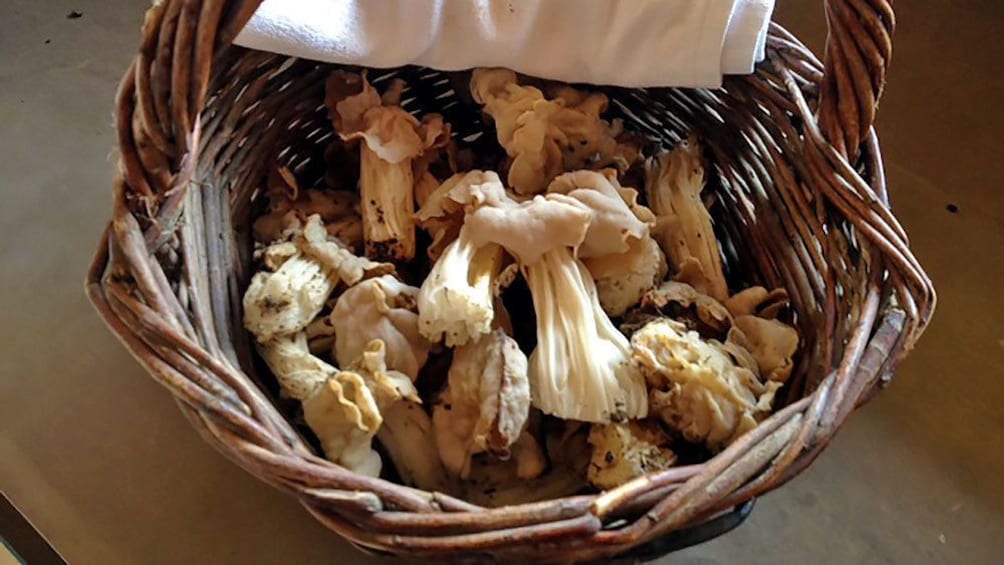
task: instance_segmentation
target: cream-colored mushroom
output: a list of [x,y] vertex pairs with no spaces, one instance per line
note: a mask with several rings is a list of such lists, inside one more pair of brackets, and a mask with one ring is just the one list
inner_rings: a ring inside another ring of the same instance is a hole
[[773,381],[762,383],[752,371],[736,365],[721,348],[701,339],[696,332],[689,331],[680,323],[667,319],[652,321],[636,332],[631,339],[633,358],[645,375],[650,387],[649,398],[650,411],[689,441],[706,444],[712,450],[719,450],[756,425],[758,421],[770,412],[774,393],[781,384]]
[[788,379],[794,366],[793,357],[798,347],[799,337],[795,329],[777,320],[770,320],[748,315],[736,317],[727,339],[748,350],[756,361],[761,378],[783,383]]
[[689,328],[698,330],[702,335],[711,335],[718,338],[724,337],[732,325],[732,316],[726,307],[720,302],[709,296],[699,292],[689,284],[675,281],[668,281],[644,295],[641,304],[642,310],[673,318],[686,323]]
[[440,454],[447,469],[462,478],[469,478],[471,458],[476,454],[486,452],[499,459],[508,459],[517,440],[523,432],[530,409],[530,389],[527,373],[527,360],[515,341],[498,328],[478,340],[456,348],[448,375],[447,385],[433,411],[433,422]]
[[575,199],[555,194],[538,196],[527,202],[517,203],[504,194],[478,192],[486,203],[466,215],[464,229],[469,232],[473,244],[498,243],[517,259],[532,296],[536,318],[538,343],[529,360],[529,372],[534,406],[546,413],[563,418],[597,422],[643,417],[647,412],[644,381],[629,361],[630,347],[623,335],[614,327],[600,305],[593,277],[572,252],[584,241],[593,212]]
[[763,286],[754,286],[736,293],[723,302],[725,306],[733,316],[752,315],[767,319],[775,319],[780,311],[788,306],[789,300],[787,291],[783,288],[777,288],[768,292]]
[[382,423],[382,418],[372,395],[360,375],[342,370],[324,382],[315,393],[303,401],[304,417],[308,425],[321,442],[326,458],[352,471],[362,474],[375,477],[380,475],[382,464],[380,457],[372,448],[372,440]]
[[467,179],[467,174],[456,174],[440,184],[420,201],[421,206],[415,217],[417,225],[427,231],[433,239],[427,250],[427,254],[430,260],[437,261],[447,246],[457,238],[463,223],[464,212],[461,204],[449,197],[451,191]]
[[389,274],[364,281],[348,289],[339,297],[331,314],[331,321],[335,331],[335,343],[333,356],[341,366],[347,366],[360,357],[368,344],[376,338],[386,343],[388,367],[407,375],[412,379],[416,378],[420,369],[426,363],[431,345],[418,331],[418,315],[415,311],[418,289],[404,284]]
[[406,375],[388,368],[386,347],[381,340],[374,340],[369,343],[356,363],[352,364],[352,370],[361,375],[372,392],[384,421],[377,432],[377,438],[385,449],[393,462],[398,473],[406,484],[432,491],[448,492],[452,487],[436,448],[436,440],[431,420],[425,411],[410,378]]
[[681,143],[672,151],[664,153],[648,164],[646,186],[649,207],[656,214],[657,222],[653,235],[663,248],[674,271],[674,279],[689,284],[702,293],[721,301],[728,299],[728,289],[723,272],[721,259],[710,216],[701,199],[701,193],[705,185],[704,167],[701,161],[701,150],[696,140],[692,138]]
[[620,123],[612,125],[600,118],[607,105],[607,96],[598,93],[584,94],[568,88],[559,91],[553,100],[548,100],[538,88],[519,85],[515,72],[505,69],[476,69],[472,74],[471,93],[475,101],[483,105],[485,112],[494,120],[499,143],[512,159],[507,180],[517,194],[524,195],[536,194],[544,190],[549,182],[564,171],[608,165],[624,159],[615,137],[620,133]]
[[652,212],[637,202],[637,190],[621,187],[612,168],[601,171],[581,170],[560,175],[547,188],[549,195],[562,195],[580,202],[594,213],[584,240],[576,252],[595,279],[601,305],[610,316],[620,316],[641,300],[643,294],[658,284],[666,274],[667,266],[662,252],[649,235],[649,228],[654,219]]
[[265,263],[279,266],[275,272],[259,272],[254,275],[243,298],[245,327],[254,334],[259,342],[265,342],[278,335],[297,333],[304,329],[321,311],[336,285],[341,282],[351,285],[365,277],[393,271],[393,266],[356,256],[337,240],[328,235],[317,214],[308,217],[307,224],[301,227],[297,224],[290,234],[294,248],[287,242],[276,242],[265,249]]
[[671,443],[669,436],[661,430],[656,422],[642,420],[625,423],[595,424],[591,426],[588,441],[592,448],[592,455],[587,476],[591,484],[602,489],[613,489],[631,480],[653,472],[665,470],[671,467],[676,461],[676,454],[667,446]]
[[381,469],[381,461],[377,453],[372,450],[371,441],[383,421],[375,398],[367,384],[359,374],[347,371],[340,371],[309,352],[305,331],[294,334],[277,336],[258,346],[263,358],[279,382],[282,395],[302,402],[306,422],[321,442],[326,458],[353,471],[372,476],[378,476]]
[[396,104],[387,104],[393,96],[384,102],[364,76],[338,70],[328,78],[326,102],[336,130],[344,140],[360,139],[360,191],[363,231],[367,256],[399,260],[411,260],[415,253],[414,196],[415,179],[411,161],[429,148],[444,145],[449,138],[449,129],[438,114],[428,114],[420,121]]

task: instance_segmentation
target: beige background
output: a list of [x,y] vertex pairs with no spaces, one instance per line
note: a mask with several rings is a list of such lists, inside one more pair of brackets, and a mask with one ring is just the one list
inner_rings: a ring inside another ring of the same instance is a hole
[[[82,277],[110,207],[113,135],[110,115],[116,82],[138,44],[144,0],[54,1],[4,0],[0,28],[0,222],[5,238],[0,246],[0,486],[70,561],[78,563],[274,563],[367,562],[302,512],[295,501],[253,480],[201,442],[163,391],[145,375],[99,322],[82,294]],[[677,554],[674,562],[915,563],[989,563],[1004,555],[1004,410],[1004,313],[997,289],[1004,278],[1004,127],[1003,7],[993,0],[972,0],[961,10],[954,1],[899,2],[900,24],[890,84],[879,116],[895,210],[912,235],[915,248],[938,285],[942,301],[933,325],[888,392],[856,415],[814,467],[780,491],[762,499],[744,527],[721,539]],[[781,0],[779,19],[819,47],[823,31],[821,1]],[[64,17],[72,9],[84,13],[78,20]]]

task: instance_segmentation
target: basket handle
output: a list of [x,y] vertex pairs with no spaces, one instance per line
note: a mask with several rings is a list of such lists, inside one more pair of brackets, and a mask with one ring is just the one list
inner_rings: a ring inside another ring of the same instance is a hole
[[895,26],[893,0],[824,0],[828,31],[824,55],[824,73],[820,89],[820,99],[817,113],[821,131],[841,154],[852,159],[856,158],[861,144],[866,139],[874,121],[879,100],[884,88],[886,71],[892,55],[892,36]]

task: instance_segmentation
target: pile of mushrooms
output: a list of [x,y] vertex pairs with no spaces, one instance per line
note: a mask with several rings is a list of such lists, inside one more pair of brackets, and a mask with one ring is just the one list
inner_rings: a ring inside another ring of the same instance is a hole
[[[326,104],[338,141],[326,154],[333,168],[321,187],[302,189],[291,171],[277,166],[266,179],[267,210],[253,222],[257,271],[244,294],[244,323],[280,387],[328,459],[359,474],[396,477],[407,485],[458,495],[477,503],[503,505],[565,495],[591,488],[608,489],[678,463],[677,446],[687,444],[708,455],[718,452],[772,412],[776,393],[792,373],[800,338],[791,325],[785,290],[753,287],[733,293],[726,280],[712,219],[704,203],[705,166],[695,138],[654,155],[616,120],[606,121],[607,96],[556,85],[527,86],[508,69],[475,69],[470,92],[496,130],[500,151],[477,160],[496,164],[495,170],[464,168],[448,124],[436,113],[416,118],[399,103],[408,85],[393,80],[381,94],[362,75],[336,70],[327,81]],[[644,177],[642,190],[621,184]],[[344,170],[344,163],[358,163],[358,170]]]

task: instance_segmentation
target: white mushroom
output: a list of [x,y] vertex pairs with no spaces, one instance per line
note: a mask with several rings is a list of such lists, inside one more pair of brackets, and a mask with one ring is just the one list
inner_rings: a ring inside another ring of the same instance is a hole
[[414,379],[426,362],[431,344],[418,332],[418,315],[415,311],[418,289],[405,284],[389,275],[369,279],[348,289],[339,297],[331,314],[331,321],[335,331],[335,343],[333,355],[339,365],[348,366],[361,356],[368,344],[375,339],[383,340],[387,349],[387,363],[390,368],[403,373]]
[[[503,267],[504,253],[501,246],[493,242],[476,242],[470,229],[460,227],[455,240],[449,242],[427,276],[418,295],[419,327],[422,334],[432,341],[444,340],[447,346],[463,345],[489,331],[494,318],[494,291]],[[466,209],[469,213],[488,201],[504,198],[504,189],[497,175],[492,172],[474,171],[449,179],[426,206],[435,204],[438,209],[447,210]]]
[[781,384],[773,381],[762,383],[753,372],[734,363],[717,342],[707,342],[681,324],[668,319],[652,321],[636,332],[631,339],[634,360],[639,365],[650,385],[649,401],[651,411],[670,427],[680,432],[687,441],[706,444],[712,450],[719,450],[756,425],[758,421],[770,412],[774,393]]
[[264,251],[265,263],[279,266],[275,272],[259,272],[254,275],[243,298],[245,327],[254,334],[259,342],[265,342],[279,335],[292,334],[303,330],[321,311],[336,285],[341,282],[351,285],[365,277],[392,271],[393,265],[375,262],[356,256],[341,243],[328,235],[318,215],[312,215],[302,228],[297,225],[288,235],[294,238],[292,248],[289,242],[275,242]]
[[498,328],[477,340],[455,349],[446,387],[433,411],[433,423],[437,438],[437,444],[444,464],[450,472],[463,478],[469,478],[471,458],[478,453],[488,452],[495,457],[504,460],[509,458],[514,445],[524,430],[530,407],[530,390],[527,374],[527,360],[514,340]]
[[649,226],[655,221],[652,212],[637,202],[637,190],[621,187],[612,168],[601,171],[580,170],[558,176],[548,187],[548,193],[573,198],[594,212],[586,236],[576,253],[596,280],[600,303],[610,316],[620,316],[640,301],[644,293],[656,286],[666,276],[667,266],[663,253],[649,235]]
[[572,253],[583,242],[593,213],[576,200],[558,195],[538,196],[527,202],[517,203],[504,194],[479,194],[485,203],[467,214],[464,225],[475,245],[491,242],[500,244],[516,258],[532,295],[536,315],[538,343],[529,360],[529,372],[534,405],[544,412],[563,418],[597,422],[643,417],[647,412],[644,380],[629,361],[630,347],[626,339],[613,325],[600,306],[594,282],[586,267]]
[[436,440],[431,420],[425,411],[410,378],[402,373],[388,369],[385,346],[381,340],[374,340],[368,344],[359,360],[352,365],[352,370],[362,376],[372,392],[384,421],[377,432],[377,438],[386,450],[403,482],[426,490],[446,492],[452,488],[436,449]]
[[342,371],[325,381],[314,394],[303,401],[304,417],[308,425],[321,442],[326,458],[352,471],[374,477],[379,476],[382,465],[380,457],[372,448],[372,439],[381,426],[382,418],[373,397],[360,375],[346,371]]

